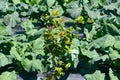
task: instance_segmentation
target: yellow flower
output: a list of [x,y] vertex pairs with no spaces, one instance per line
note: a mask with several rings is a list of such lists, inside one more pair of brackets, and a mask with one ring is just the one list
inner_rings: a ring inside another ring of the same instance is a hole
[[59,21],[61,24],[64,20],[64,18],[60,17],[59,20]]
[[45,14],[45,18],[48,19],[51,17],[47,14]]
[[51,19],[55,22],[55,21],[59,22],[60,25],[64,20],[65,22],[65,18],[61,17],[59,18],[55,18]]
[[54,39],[54,35],[52,34],[50,34],[49,37],[49,39]]
[[83,16],[78,16],[78,18],[74,19],[79,23],[84,24],[85,23],[84,18]]
[[93,23],[94,21],[92,19],[88,18],[87,21],[87,23]]
[[65,34],[65,33],[66,32],[63,31],[59,32],[59,34],[60,38],[64,38]]
[[67,63],[65,66],[66,69],[70,68],[71,64],[72,63]]
[[46,79],[44,80],[55,80],[54,77],[55,76],[49,76],[51,77],[46,77]]
[[55,67],[55,71],[56,71],[61,75],[65,74],[63,73],[63,69],[60,67]]
[[71,50],[66,44],[65,48],[66,48],[68,52],[71,52]]
[[61,44],[57,44],[59,45],[57,46],[61,48],[62,47]]
[[71,42],[70,43],[70,38],[67,37],[65,41],[65,44],[70,44]]
[[64,65],[63,61],[59,61],[58,63],[60,66]]
[[58,10],[57,9],[53,9],[51,12],[51,15],[54,16],[58,16],[59,14]]

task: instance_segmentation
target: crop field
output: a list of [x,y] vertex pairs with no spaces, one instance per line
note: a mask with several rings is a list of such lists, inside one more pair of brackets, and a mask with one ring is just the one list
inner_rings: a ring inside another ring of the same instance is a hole
[[0,80],[120,80],[120,0],[0,0]]

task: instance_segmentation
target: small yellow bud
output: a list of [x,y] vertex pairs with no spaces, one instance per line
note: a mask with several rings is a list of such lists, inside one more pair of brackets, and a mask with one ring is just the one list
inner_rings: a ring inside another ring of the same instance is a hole
[[66,69],[70,68],[71,64],[72,63],[67,63],[65,66]]
[[66,48],[68,52],[71,52],[71,50],[66,44],[65,48]]
[[57,9],[53,9],[51,15],[54,16],[58,16],[59,14],[59,13]]
[[64,64],[63,61],[59,61],[58,64],[61,66]]
[[87,23],[93,23],[94,21],[92,19],[88,18],[87,21]]
[[70,38],[67,37],[65,41],[65,44],[70,44],[71,42],[70,43]]
[[75,20],[79,23],[84,24],[85,23],[84,18],[83,16],[78,16],[77,20],[76,18]]

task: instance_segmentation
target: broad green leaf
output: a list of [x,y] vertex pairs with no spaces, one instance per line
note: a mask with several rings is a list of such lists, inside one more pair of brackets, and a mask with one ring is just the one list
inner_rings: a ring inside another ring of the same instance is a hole
[[84,3],[88,3],[90,1],[88,0],[83,0]]
[[65,5],[64,3],[65,7],[66,5],[67,4],[71,2],[71,1],[75,1],[73,0],[64,0]]
[[104,36],[100,38],[99,38],[96,40],[95,40],[89,44],[90,48],[94,47],[95,48],[101,48],[99,47],[105,48],[111,46],[113,46],[115,42],[115,38],[112,36],[108,34]]
[[103,6],[105,1],[106,0],[99,0],[100,7],[101,6]]
[[44,38],[42,37],[39,38],[33,41],[33,51],[37,54],[45,55],[43,54],[45,54],[44,51]]
[[24,61],[23,59],[21,63],[24,69],[29,72],[31,71],[35,71],[35,69],[31,66],[33,66],[32,63],[33,62],[27,59],[24,59]]
[[20,0],[12,0],[14,4],[19,4],[20,2]]
[[[35,70],[40,70],[42,73],[47,71],[48,70],[47,67],[45,67],[42,63],[42,61],[38,60],[33,60],[32,62],[33,68],[37,69]],[[49,65],[48,64],[48,66],[49,66]]]
[[6,26],[6,30],[8,35],[13,35],[13,32],[11,26]]
[[97,33],[95,25],[94,27],[93,25],[91,31],[88,29],[84,28],[84,32],[86,36],[87,41],[92,40],[93,36]]
[[0,37],[2,35],[6,35],[7,33],[6,27],[5,26],[1,26],[0,24],[0,31],[1,29],[0,33]]
[[93,74],[87,74],[84,76],[86,80],[105,80],[105,74],[100,72],[101,71],[96,70]]
[[15,71],[11,72],[5,71],[7,72],[3,72],[0,76],[0,80],[16,80],[16,75]]
[[[85,10],[89,12],[88,10],[92,11],[92,10],[96,9],[99,4],[99,1],[97,0],[98,1],[94,0],[89,0],[88,2],[84,2],[84,5],[83,5],[85,9]],[[88,15],[89,15],[89,14],[88,13]]]
[[31,31],[34,27],[34,25],[33,25],[31,20],[27,20],[21,23],[22,28],[24,28],[26,32],[27,32]]
[[79,55],[79,49],[72,49],[71,53],[76,54],[74,55]]
[[39,7],[33,6],[32,6],[29,8],[28,15],[32,15],[34,13],[39,13],[38,8],[39,10]]
[[[71,53],[71,57],[74,67],[75,68],[76,68],[79,62],[79,57],[78,59],[79,51],[77,44],[78,46],[79,44],[80,43],[76,44],[77,48],[76,46],[75,48],[75,43],[73,48],[75,49],[72,49]],[[76,40],[77,41],[77,38]],[[74,41],[75,41],[75,40],[74,40]],[[76,42],[76,43],[77,43],[77,42]]]
[[116,3],[112,2],[112,0],[106,0],[105,3],[105,5],[103,7],[107,10],[108,9],[109,10],[113,10],[117,7]]
[[84,3],[84,7],[85,11],[87,11],[89,17],[93,19],[99,19],[103,17],[101,16],[100,13],[99,9],[96,9],[98,5],[98,0],[97,1],[95,0],[89,0],[89,2],[88,3]]
[[[115,20],[118,25],[119,28],[120,25],[120,17],[116,17]],[[119,12],[118,14],[120,14],[120,9]]]
[[[21,11],[23,7],[25,9],[30,9],[28,7],[30,6],[26,4],[21,2],[20,5],[20,7],[18,7]],[[28,0],[26,0],[26,1],[27,1]],[[26,11],[26,13],[27,13],[27,12]]]
[[75,68],[76,68],[79,62],[78,55],[79,54],[71,53],[72,63],[73,61],[74,67]]
[[78,57],[76,57],[73,62],[74,64],[74,68],[78,68],[77,67],[79,63],[79,61]]
[[117,50],[113,50],[111,47],[110,50],[109,56],[111,59],[112,60],[120,59],[120,55],[118,51]]
[[[120,36],[118,35],[119,36],[114,36],[115,40],[118,41],[120,40]],[[118,42],[118,44],[119,44],[119,43]]]
[[11,48],[10,53],[12,57],[19,61],[23,60],[22,59],[22,58],[19,53],[18,53],[16,48],[15,47],[15,46]]
[[31,29],[31,30],[27,32],[28,36],[28,40],[31,40],[32,41],[38,38],[40,38],[40,36],[43,36],[46,29],[44,28],[39,29],[41,30]]
[[0,0],[0,9],[2,12],[6,12],[8,8],[8,4],[7,0]]
[[[38,32],[38,30],[34,29],[30,29],[27,31],[26,32],[29,38],[30,37],[32,36],[33,37],[37,37],[35,36]],[[39,36],[38,35],[38,37],[39,37]]]
[[82,54],[86,56],[91,59],[94,58],[99,57],[98,53],[94,50],[93,51],[85,50],[81,50]]
[[118,27],[111,23],[106,23],[105,27],[106,25],[106,32],[109,33],[114,36],[119,35],[120,35],[120,32],[118,28],[116,28]]
[[109,72],[109,74],[110,80],[119,80],[117,76],[115,75],[114,74],[114,73],[110,67]]
[[89,0],[89,3],[88,3],[91,8],[99,6],[98,5],[99,1],[97,0],[98,1],[94,0]]
[[29,47],[28,46],[32,45],[29,43],[22,43],[22,47],[19,51],[20,55],[23,56],[24,56],[26,51]]
[[82,5],[77,4],[80,3],[78,1],[74,1],[74,2],[69,3],[67,6],[66,14],[67,12],[72,18],[76,18],[81,15],[82,9]]
[[117,14],[120,14],[120,9],[118,9],[117,12]]
[[[7,56],[1,53],[0,54],[0,67],[3,67],[4,66],[12,63]],[[0,80],[1,80],[1,79],[0,78]]]
[[93,19],[100,19],[104,17],[106,15],[101,16],[100,13],[100,11],[98,10],[87,10],[89,17]]
[[30,0],[30,2],[28,2],[32,5],[40,4],[38,3],[42,0]]
[[54,4],[56,0],[47,0],[47,4],[50,8],[53,4],[54,6]]
[[[20,34],[19,35],[15,35],[11,37],[13,40],[18,41],[27,41],[26,35]],[[23,43],[23,45],[24,45],[24,44]]]
[[105,54],[105,55],[100,56],[93,58],[92,62],[95,62],[101,60],[104,62],[105,61],[110,58],[109,57],[109,56]]
[[119,50],[120,50],[120,41],[115,41],[114,47]]
[[23,11],[25,12],[21,12],[22,17],[23,16],[27,16],[27,12]]
[[76,18],[81,15],[82,9],[83,8],[75,8],[71,9],[67,9],[67,13],[73,18]]
[[75,38],[74,40],[73,38],[70,48],[73,49],[78,49],[78,48],[80,45],[80,41],[79,40]]
[[39,70],[42,72],[44,72],[43,68],[44,70],[44,66],[43,66],[41,61],[39,60],[34,60],[24,59],[24,61],[23,59],[21,63],[24,69],[29,72]]
[[29,0],[21,0],[21,2],[28,3],[29,3]]
[[7,26],[14,27],[16,26],[18,22],[20,22],[19,14],[16,12],[12,13],[14,14],[8,14],[5,16],[4,17],[4,22]]
[[9,0],[1,0],[1,2],[7,2]]

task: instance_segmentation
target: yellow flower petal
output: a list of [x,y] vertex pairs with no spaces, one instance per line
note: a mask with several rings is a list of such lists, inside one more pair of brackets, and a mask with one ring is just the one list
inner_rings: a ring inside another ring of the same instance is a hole
[[51,15],[54,16],[58,16],[59,14],[59,13],[57,9],[53,9]]

